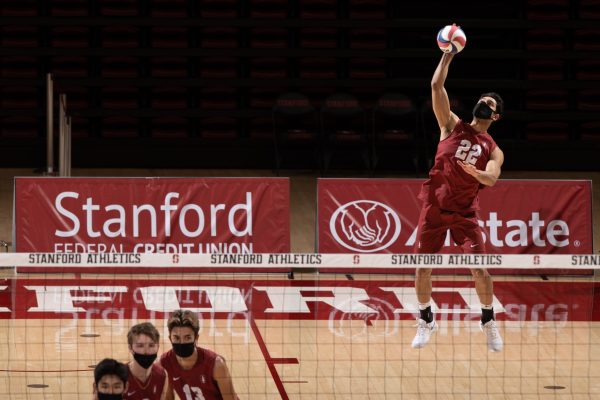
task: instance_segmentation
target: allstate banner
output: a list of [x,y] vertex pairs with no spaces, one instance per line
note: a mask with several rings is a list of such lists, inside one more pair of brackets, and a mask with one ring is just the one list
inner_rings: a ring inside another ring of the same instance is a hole
[[14,240],[16,252],[167,253],[281,253],[290,251],[289,206],[289,180],[285,178],[15,178]]
[[[501,180],[494,186],[480,191],[479,223],[485,233],[486,249],[488,253],[519,254],[523,253],[540,254],[583,254],[592,252],[591,181],[539,180]],[[353,252],[358,253],[412,253],[416,239],[416,231],[421,204],[417,197],[424,180],[376,179],[318,179],[318,251],[325,253]],[[448,234],[443,251],[451,254],[460,251]]]

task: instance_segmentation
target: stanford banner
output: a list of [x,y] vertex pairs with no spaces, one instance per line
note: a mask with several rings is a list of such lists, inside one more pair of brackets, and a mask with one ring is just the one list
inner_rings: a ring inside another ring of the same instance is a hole
[[[535,254],[577,254],[592,253],[591,181],[523,180],[501,180],[493,187],[483,189],[480,193],[480,223],[485,233],[487,253],[512,254],[530,253]],[[417,197],[424,180],[370,179],[319,179],[318,184],[318,251],[325,253],[353,252],[358,253],[412,253],[416,238],[416,230],[421,204]],[[455,253],[460,251],[448,234],[444,249],[444,253]]]
[[289,182],[287,178],[15,178],[14,240],[16,252],[123,253],[281,253],[290,251],[289,206]]

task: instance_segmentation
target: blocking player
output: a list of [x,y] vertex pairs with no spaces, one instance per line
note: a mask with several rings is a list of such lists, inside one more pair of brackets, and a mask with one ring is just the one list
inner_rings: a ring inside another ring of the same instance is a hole
[[162,366],[155,362],[159,349],[160,335],[157,329],[149,322],[145,322],[132,326],[127,335],[128,347],[133,359],[128,365],[129,376],[128,377],[128,387],[123,396],[123,399],[130,400],[165,400],[168,385],[166,373]]
[[106,358],[99,362],[96,366],[94,370],[93,399],[96,400],[119,400],[123,398],[123,393],[127,390],[128,370],[126,365],[113,359]]
[[167,324],[171,343],[173,348],[161,356],[160,362],[168,374],[168,386],[166,399],[170,400],[174,398],[174,392],[183,400],[237,400],[230,373],[223,357],[210,350],[197,346],[199,327],[199,322],[196,314],[188,310],[177,310],[171,316]]

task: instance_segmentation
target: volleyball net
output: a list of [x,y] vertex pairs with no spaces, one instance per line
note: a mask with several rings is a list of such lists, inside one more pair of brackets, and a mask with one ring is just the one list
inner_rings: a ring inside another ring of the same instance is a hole
[[[132,358],[127,345],[127,331],[138,322],[152,321],[161,334],[159,354],[171,348],[166,322],[175,309],[189,309],[198,314],[200,322],[199,345],[216,351],[226,359],[239,397],[248,399],[311,398],[539,398],[559,394],[592,398],[600,393],[598,378],[600,371],[600,299],[595,271],[600,265],[600,255],[542,255],[281,254],[5,253],[0,254],[0,287],[0,352],[5,363],[0,369],[0,392],[12,398],[49,398],[66,399],[87,398],[91,392],[93,366],[107,356],[126,362]],[[485,336],[478,327],[482,308],[472,279],[463,270],[489,268],[494,276],[494,312],[506,347],[499,353],[488,353]],[[415,268],[433,268],[432,309],[439,327],[426,347],[418,350],[411,347],[418,310],[414,281]]]

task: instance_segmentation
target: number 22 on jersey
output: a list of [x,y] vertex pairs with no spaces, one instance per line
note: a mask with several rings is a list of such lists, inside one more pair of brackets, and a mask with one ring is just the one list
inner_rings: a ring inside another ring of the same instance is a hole
[[482,147],[478,144],[472,145],[469,140],[463,139],[460,144],[455,154],[455,157],[466,162],[470,164],[475,165],[478,159],[482,152]]

